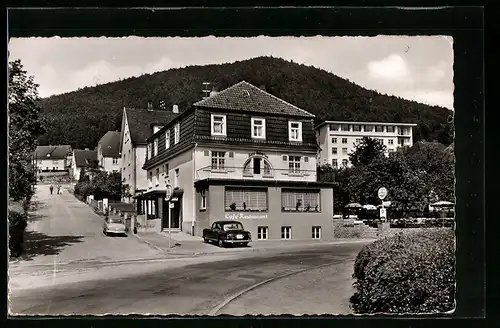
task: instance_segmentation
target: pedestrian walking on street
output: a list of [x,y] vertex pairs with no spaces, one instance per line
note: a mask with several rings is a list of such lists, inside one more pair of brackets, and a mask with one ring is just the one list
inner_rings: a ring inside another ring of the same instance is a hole
[[50,186],[49,190],[50,188],[50,194],[54,193],[53,192],[54,187],[51,185]]
[[59,184],[58,187],[57,194],[60,194],[61,192],[61,187]]

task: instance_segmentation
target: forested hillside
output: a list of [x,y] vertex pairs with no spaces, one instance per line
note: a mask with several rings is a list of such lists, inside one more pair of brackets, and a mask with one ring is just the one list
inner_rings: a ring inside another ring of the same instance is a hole
[[120,130],[123,107],[146,108],[148,101],[152,101],[155,109],[159,109],[159,103],[162,99],[166,105],[166,110],[171,110],[173,104],[177,104],[182,112],[202,97],[202,82],[209,81],[217,91],[243,80],[260,87],[264,85],[267,91],[316,115],[318,121],[328,120],[382,121],[418,123],[418,127],[415,131],[414,140],[436,140],[446,145],[453,141],[453,127],[448,121],[453,111],[437,106],[430,106],[371,91],[323,70],[271,57],[259,57],[252,59],[228,64],[186,67],[140,76],[46,98],[41,100],[42,114],[47,133],[39,138],[40,145],[57,144],[70,144],[75,148],[94,148],[99,140],[108,130]]

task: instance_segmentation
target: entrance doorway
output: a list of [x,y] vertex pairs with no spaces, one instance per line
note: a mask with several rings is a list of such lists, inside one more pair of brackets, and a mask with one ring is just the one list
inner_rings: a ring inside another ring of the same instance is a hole
[[260,175],[261,173],[261,159],[259,158],[253,158],[253,173],[257,175]]

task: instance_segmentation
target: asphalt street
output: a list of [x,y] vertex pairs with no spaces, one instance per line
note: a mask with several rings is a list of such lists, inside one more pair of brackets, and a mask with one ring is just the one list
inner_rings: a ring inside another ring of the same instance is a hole
[[143,314],[157,315],[280,314],[349,314],[348,298],[352,295],[352,264],[356,255],[362,247],[363,243],[347,243],[295,249],[278,249],[252,253],[242,252],[179,258],[169,258],[133,237],[107,237],[102,234],[102,219],[66,191],[61,195],[51,195],[41,186],[35,200],[39,207],[29,227],[28,254],[26,260],[9,264],[10,313],[21,315],[111,315]]

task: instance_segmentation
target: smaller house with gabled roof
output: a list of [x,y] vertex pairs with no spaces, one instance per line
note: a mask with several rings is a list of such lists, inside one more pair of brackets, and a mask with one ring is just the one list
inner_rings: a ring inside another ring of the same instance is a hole
[[124,202],[133,202],[133,197],[142,192],[147,191],[148,185],[146,171],[142,170],[146,156],[147,139],[162,127],[173,119],[178,114],[176,110],[154,110],[150,102],[147,109],[127,108],[123,109],[122,122],[119,145],[120,143],[121,167],[122,184],[129,186],[132,197],[123,199]]
[[85,150],[81,150],[77,149],[73,150],[72,174],[74,181],[78,181],[80,177],[80,173],[83,168],[90,168],[93,164],[97,162],[97,150],[89,150],[87,147]]
[[117,131],[108,131],[100,140],[97,147],[97,158],[99,165],[104,171],[109,172],[120,172],[121,167],[120,158],[120,138],[121,134]]
[[33,155],[33,159],[36,165],[38,172],[63,172],[68,170],[71,165],[72,149],[70,145],[51,145],[47,146],[37,146],[37,147]]

